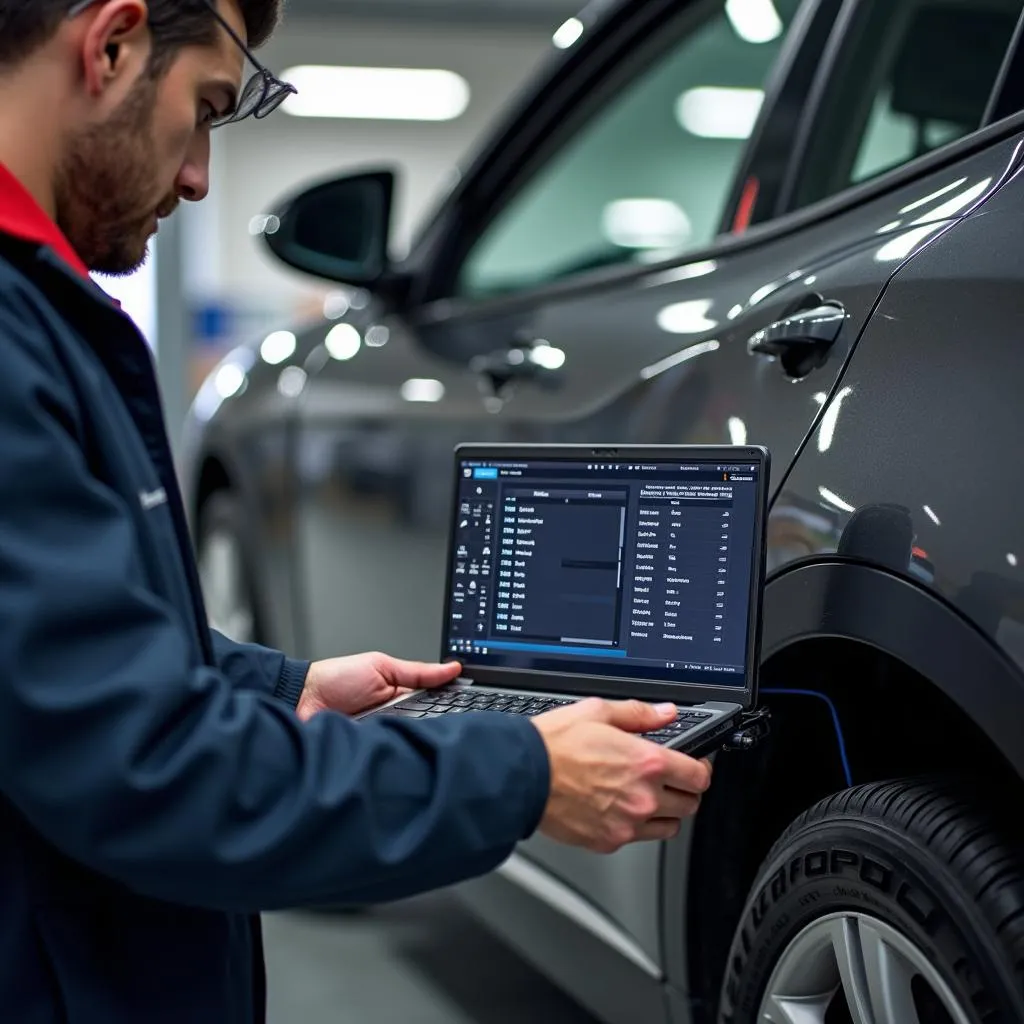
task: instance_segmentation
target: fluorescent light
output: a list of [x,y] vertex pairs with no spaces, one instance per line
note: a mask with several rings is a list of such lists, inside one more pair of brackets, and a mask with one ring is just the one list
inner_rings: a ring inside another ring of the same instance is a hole
[[928,505],[924,505],[923,510],[930,520],[937,526],[941,526],[941,522],[935,512]]
[[782,285],[778,282],[771,282],[757,289],[751,296],[748,304],[752,306],[756,305],[776,292]]
[[283,396],[289,398],[297,398],[303,391],[307,383],[308,375],[300,366],[290,366],[281,371],[277,384],[278,392]]
[[362,339],[358,330],[350,324],[342,323],[333,327],[327,334],[324,344],[330,356],[334,359],[340,361],[346,361],[356,357],[362,345]]
[[218,395],[223,399],[231,398],[241,390],[246,380],[246,374],[241,367],[233,363],[226,363],[218,369],[213,379],[214,387]]
[[851,513],[855,511],[854,506],[824,486],[819,486],[819,494],[824,501],[841,511]]
[[707,314],[714,303],[711,299],[699,299],[673,304],[666,307],[659,312],[657,319],[658,326],[667,333],[678,334],[698,334],[716,327],[718,322],[708,318]]
[[730,417],[728,421],[728,429],[731,443],[735,445],[746,445],[748,434],[745,422],[740,417]]
[[929,221],[951,218],[967,207],[982,196],[988,188],[992,181],[992,177],[987,177],[964,191],[954,195],[943,203],[919,217],[911,223],[918,224],[923,224]]
[[375,325],[370,327],[366,333],[365,342],[367,346],[375,348],[382,347],[387,344],[390,339],[390,331],[388,327],[384,325]]
[[726,0],[725,11],[735,31],[744,41],[754,44],[763,44],[777,39],[783,32],[783,24],[771,0]]
[[559,348],[547,344],[538,345],[531,350],[529,358],[534,364],[550,370],[556,370],[562,367],[566,360],[566,353]]
[[854,391],[850,386],[843,388],[835,397],[828,407],[823,415],[817,441],[818,450],[823,453],[828,451],[832,444],[839,416],[843,402]]
[[606,205],[603,212],[602,225],[605,237],[613,244],[624,248],[647,249],[676,249],[686,244],[692,235],[692,224],[684,210],[671,200],[654,198],[618,199]]
[[289,96],[281,108],[287,113],[300,117],[424,121],[451,121],[462,115],[469,105],[470,89],[466,79],[448,70],[304,65],[286,70],[282,76],[296,86],[298,94]]
[[744,312],[744,307],[740,304],[735,304],[729,311],[726,318],[731,321],[739,317]]
[[249,225],[249,233],[254,236],[275,234],[280,228],[280,220],[276,215],[270,214],[261,214],[251,218]]
[[899,261],[907,257],[914,250],[934,233],[941,230],[942,225],[933,225],[918,227],[901,233],[881,247],[874,256],[875,260],[879,262]]
[[409,379],[401,386],[401,397],[408,402],[420,402],[433,403],[441,401],[445,393],[445,387],[441,381],[434,379]]
[[[903,260],[932,236],[942,230],[944,225],[938,222],[954,217],[982,196],[992,182],[992,177],[981,180],[969,188],[954,195],[943,203],[912,221],[910,229],[898,234],[883,245],[873,257],[879,262],[893,262]],[[928,198],[932,199],[949,191],[948,187]]]
[[329,292],[324,301],[323,314],[326,319],[333,320],[341,319],[349,310],[351,306],[348,294],[342,291]]
[[718,340],[710,340],[692,345],[675,354],[648,366],[641,370],[640,375],[642,379],[647,380],[657,376],[683,363],[699,356],[717,351],[721,347]]
[[966,183],[967,177],[962,177],[947,185],[901,208],[900,213],[905,214],[909,213],[936,200],[951,191]]
[[657,287],[676,282],[698,278],[716,272],[718,265],[716,260],[705,260],[692,263],[653,275],[643,282],[643,287]]
[[1018,563],[1018,559],[1016,555],[1012,553],[1008,553],[1006,557],[1008,564],[1012,567],[1017,567]]
[[764,99],[764,92],[758,89],[701,86],[687,91],[677,100],[676,117],[681,126],[693,135],[706,138],[729,139],[748,139],[752,133]]
[[553,35],[553,44],[560,49],[568,49],[580,39],[584,32],[584,26],[582,21],[575,17],[571,17],[562,24]]
[[295,334],[289,331],[276,331],[266,337],[261,346],[260,353],[264,361],[271,365],[277,365],[285,361],[293,355],[297,346],[297,340]]

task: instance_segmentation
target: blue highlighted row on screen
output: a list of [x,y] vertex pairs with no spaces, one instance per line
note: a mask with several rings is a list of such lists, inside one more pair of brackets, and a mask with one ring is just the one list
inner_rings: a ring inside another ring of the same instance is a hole
[[593,656],[616,658],[627,658],[627,651],[604,648],[589,648],[583,647],[520,643],[488,640],[480,641],[480,645],[495,650],[517,651],[527,653],[546,653]]
[[498,476],[498,472],[497,468],[478,468],[474,470],[473,475],[475,479],[496,479]]

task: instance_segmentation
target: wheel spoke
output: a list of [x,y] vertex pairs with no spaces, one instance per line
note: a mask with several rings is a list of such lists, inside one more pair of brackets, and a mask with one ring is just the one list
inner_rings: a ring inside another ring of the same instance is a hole
[[871,996],[865,967],[859,922],[855,917],[842,916],[831,923],[831,937],[842,988],[853,1024],[877,1024],[872,1009]]
[[833,992],[807,997],[791,997],[776,995],[769,997],[768,1003],[763,1007],[760,1024],[824,1024],[827,1011],[835,993]]
[[920,1024],[912,989],[912,984],[916,971],[910,961],[884,939],[880,932],[867,920],[860,922],[859,931],[870,1006],[873,1013],[874,1024]]

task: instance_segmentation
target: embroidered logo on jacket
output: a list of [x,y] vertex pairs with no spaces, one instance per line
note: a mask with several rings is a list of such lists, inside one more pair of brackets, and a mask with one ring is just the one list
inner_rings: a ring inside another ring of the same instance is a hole
[[147,511],[167,503],[167,496],[166,491],[163,487],[149,492],[143,491],[139,493],[139,497],[142,508]]

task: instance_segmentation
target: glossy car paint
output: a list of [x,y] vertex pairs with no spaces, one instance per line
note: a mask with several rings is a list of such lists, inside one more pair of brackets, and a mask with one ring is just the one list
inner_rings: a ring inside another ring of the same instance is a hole
[[[1024,669],[1024,536],[1020,468],[1021,315],[1024,311],[1021,235],[1024,183],[1018,171],[976,214],[934,238],[889,287],[818,427],[778,494],[771,516],[777,561],[837,554],[908,578],[958,613],[1020,671]],[[997,740],[1010,760],[1018,760],[1024,747],[1011,689],[973,707],[988,735]],[[963,683],[979,691],[987,682],[978,674]]]
[[[802,562],[834,556],[884,567],[971,621],[971,628],[1024,668],[1024,611],[1016,565],[1024,551],[1013,481],[1015,324],[1020,196],[1018,138],[1008,137],[874,197],[796,226],[770,225],[672,266],[604,273],[531,296],[469,308],[438,301],[409,316],[391,316],[374,302],[299,332],[294,355],[272,367],[248,349],[228,358],[246,372],[242,389],[225,399],[207,384],[189,433],[190,491],[201,496],[204,470],[238,490],[249,510],[264,639],[312,657],[377,647],[408,657],[437,657],[452,449],[458,442],[709,443],[747,441],[771,448],[775,497],[770,521],[769,570],[780,580]],[[673,845],[633,847],[611,858],[590,857],[535,838],[522,848],[523,865],[466,889],[478,911],[607,1020],[635,1020],[638,1007],[684,1022],[686,950],[669,938],[663,914],[666,890],[683,892],[691,835],[688,829]],[[848,317],[825,365],[798,381],[787,377],[779,363],[747,352],[749,337],[797,308],[822,300],[842,304]],[[565,353],[564,365],[495,399],[465,358],[539,338]],[[331,358],[324,340],[338,322],[354,325],[365,341],[347,361]],[[910,556],[893,560],[885,524],[895,518],[913,534]],[[786,618],[781,587],[766,593],[766,623]],[[576,897],[587,905],[569,924],[550,909]],[[440,401],[409,401],[410,381],[425,381]],[[882,508],[866,529],[849,529],[854,509]],[[576,954],[545,953],[546,938]]]

